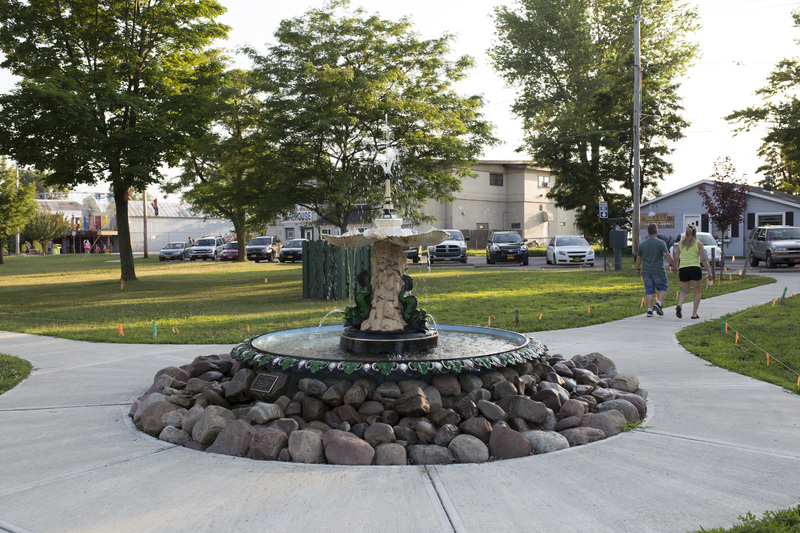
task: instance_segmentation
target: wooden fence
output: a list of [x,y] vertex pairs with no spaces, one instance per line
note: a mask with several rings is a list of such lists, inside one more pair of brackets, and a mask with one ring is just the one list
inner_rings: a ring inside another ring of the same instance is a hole
[[356,278],[361,271],[366,270],[371,273],[371,246],[351,249],[334,246],[323,240],[303,242],[303,298],[332,300],[349,299],[353,298],[360,288],[357,284]]

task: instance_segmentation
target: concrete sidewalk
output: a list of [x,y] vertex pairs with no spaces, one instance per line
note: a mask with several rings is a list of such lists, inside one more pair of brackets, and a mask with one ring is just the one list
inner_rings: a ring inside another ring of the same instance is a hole
[[[231,531],[427,532],[568,531],[616,532],[681,531],[732,525],[741,514],[796,506],[800,492],[800,398],[774,386],[713,367],[683,350],[674,339],[675,332],[695,321],[677,319],[669,307],[662,318],[638,316],[608,324],[569,330],[531,333],[554,352],[569,356],[598,351],[613,359],[620,370],[635,373],[650,394],[645,429],[555,453],[483,464],[391,467],[350,467],[262,462],[194,451],[155,440],[136,431],[126,416],[132,401],[148,388],[157,369],[189,362],[196,356],[230,351],[231,346],[94,344],[0,331],[0,351],[28,359],[35,366],[30,378],[0,397],[0,530],[15,532],[176,532]],[[776,275],[779,283],[702,301],[699,314],[706,319],[779,298],[785,287],[800,292],[800,275]]]

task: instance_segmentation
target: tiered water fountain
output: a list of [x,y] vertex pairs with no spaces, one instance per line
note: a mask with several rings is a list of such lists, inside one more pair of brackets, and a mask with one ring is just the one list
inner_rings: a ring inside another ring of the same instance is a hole
[[395,216],[391,193],[391,179],[396,153],[389,145],[390,136],[387,127],[387,145],[381,161],[385,177],[385,199],[381,217],[375,220],[373,227],[364,232],[349,232],[341,236],[324,236],[327,241],[336,246],[352,248],[373,245],[371,260],[372,274],[363,271],[357,276],[363,288],[356,296],[354,304],[345,309],[345,326],[329,326],[288,330],[266,334],[243,342],[232,351],[233,358],[256,366],[302,374],[382,374],[386,376],[403,377],[466,371],[476,372],[537,359],[547,349],[535,340],[513,332],[483,327],[429,324],[432,319],[424,310],[418,308],[418,300],[412,295],[413,281],[406,273],[407,265],[405,250],[409,247],[437,244],[447,238],[447,233],[439,230],[416,233],[402,227],[403,219]]

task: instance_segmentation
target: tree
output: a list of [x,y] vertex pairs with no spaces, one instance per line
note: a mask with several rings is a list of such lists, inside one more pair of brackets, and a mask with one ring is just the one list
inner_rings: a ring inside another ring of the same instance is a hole
[[283,174],[277,171],[281,166],[274,149],[262,134],[263,114],[261,105],[252,87],[252,73],[238,69],[223,72],[224,60],[209,64],[217,67],[209,69],[195,87],[201,104],[192,112],[205,114],[196,122],[207,125],[202,134],[188,141],[179,179],[164,189],[169,192],[188,187],[182,198],[205,214],[224,217],[232,221],[238,240],[238,261],[246,261],[245,245],[251,232],[256,228],[264,226],[294,206],[293,187],[282,180]]
[[[512,8],[500,6],[494,12],[499,41],[490,52],[496,68],[510,84],[520,89],[512,110],[524,121],[524,147],[539,164],[550,168],[557,179],[548,196],[561,208],[578,210],[577,223],[586,232],[598,232],[598,200],[608,201],[610,217],[622,217],[633,196],[617,193],[621,189],[632,191],[633,51],[633,16],[640,4],[623,0],[521,0]],[[697,27],[697,12],[675,1],[642,3],[641,48],[643,52],[642,104],[643,116],[661,115],[661,119],[653,129],[643,127],[641,138],[641,194],[656,195],[655,184],[673,169],[664,157],[672,152],[668,142],[680,139],[687,122],[681,118],[676,79],[685,72],[697,52],[697,45],[689,42],[688,37]]]
[[[756,170],[769,176],[770,186],[774,189],[792,194],[800,194],[800,100],[795,96],[800,85],[800,63],[796,57],[780,61],[773,72],[767,77],[767,85],[755,92],[765,100],[763,106],[754,106],[735,111],[724,118],[730,122],[742,124],[736,131],[748,131],[757,126],[767,129],[767,133],[762,139],[758,154],[766,162]],[[792,13],[795,27],[800,27],[800,10]],[[759,183],[767,186],[766,179]]]
[[35,201],[35,187],[31,184],[18,186],[16,172],[7,167],[6,158],[1,158],[0,163],[0,265],[4,262],[3,258],[2,245],[7,237],[20,231],[37,210],[37,205]]
[[736,175],[736,170],[729,157],[717,158],[714,164],[714,171],[710,177],[715,182],[710,194],[703,185],[698,186],[698,193],[702,199],[702,203],[708,214],[710,220],[722,234],[721,245],[722,254],[724,258],[724,234],[729,227],[740,223],[747,206],[747,200],[749,187],[743,177]]
[[47,242],[52,240],[56,240],[66,235],[69,229],[69,223],[66,219],[64,214],[60,212],[53,213],[48,209],[44,210],[37,210],[31,218],[29,219],[22,232],[27,240],[32,241],[38,241],[44,249]]
[[495,143],[490,126],[479,113],[484,100],[479,96],[461,96],[454,91],[453,83],[463,78],[473,63],[469,56],[447,61],[452,36],[446,35],[438,39],[420,40],[406,18],[396,22],[365,15],[363,10],[347,13],[348,1],[333,1],[321,9],[311,9],[303,17],[282,21],[275,35],[277,42],[264,57],[249,49],[265,98],[271,137],[280,148],[280,160],[286,164],[300,198],[299,204],[311,209],[345,232],[349,216],[363,206],[376,210],[384,201],[384,173],[377,160],[386,140],[384,128],[387,118],[393,138],[389,147],[399,151],[393,182],[398,212],[416,223],[432,220],[421,213],[421,206],[427,199],[449,200],[460,185],[460,178],[474,175],[468,168],[487,144]]
[[0,151],[12,155],[19,162],[50,173],[46,182],[68,187],[105,180],[111,184],[116,205],[122,280],[136,280],[128,220],[128,190],[142,190],[161,179],[161,167],[169,155],[182,149],[182,143],[190,133],[177,128],[189,102],[181,98],[182,88],[205,57],[199,52],[214,39],[225,37],[228,28],[214,21],[225,9],[214,0],[166,1],[110,0],[0,0],[0,49],[6,57],[1,65],[23,79],[11,93],[0,96]]

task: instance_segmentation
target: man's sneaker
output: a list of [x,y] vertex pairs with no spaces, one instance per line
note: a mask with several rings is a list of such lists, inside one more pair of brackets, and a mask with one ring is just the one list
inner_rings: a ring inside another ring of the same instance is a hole
[[657,302],[655,302],[654,305],[654,309],[658,315],[663,316],[663,311],[661,305]]
[[682,318],[682,312],[681,305],[677,305],[676,308],[676,315],[678,319]]
[[647,317],[653,317],[653,312],[650,310],[648,310],[646,314]]

